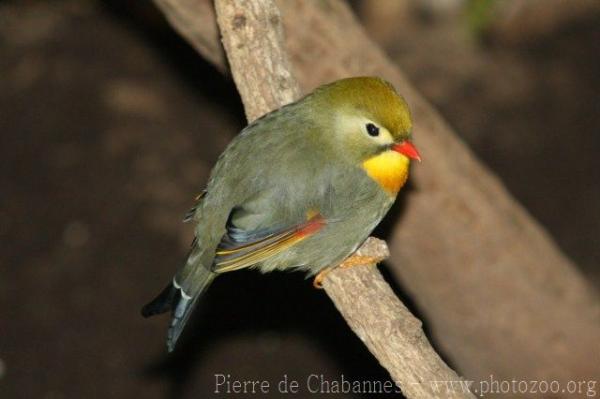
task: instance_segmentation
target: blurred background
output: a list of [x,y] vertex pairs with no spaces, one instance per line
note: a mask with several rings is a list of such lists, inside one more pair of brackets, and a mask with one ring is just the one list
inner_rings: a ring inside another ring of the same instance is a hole
[[[176,353],[167,357],[164,342],[167,318],[141,319],[139,308],[157,294],[183,260],[192,237],[192,227],[179,222],[202,188],[217,156],[244,125],[243,110],[232,81],[215,70],[174,33],[151,2],[75,0],[37,1],[0,2],[0,398],[193,398],[213,396],[216,373],[277,383],[286,372],[291,379],[305,380],[310,374],[366,380],[388,380],[387,375],[348,328],[324,293],[315,290],[301,274],[239,272],[222,277],[211,287]],[[564,9],[539,6],[540,1],[520,2],[450,0],[357,1],[350,3],[372,37],[388,52],[424,96],[431,101],[479,157],[500,177],[513,195],[539,220],[590,281],[599,287],[600,209],[600,28],[597,1],[573,2]]]

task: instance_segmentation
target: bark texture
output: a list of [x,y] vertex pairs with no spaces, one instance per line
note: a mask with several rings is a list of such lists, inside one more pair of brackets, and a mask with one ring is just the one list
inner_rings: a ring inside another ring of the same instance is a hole
[[[416,319],[397,297],[374,266],[365,265],[344,269],[338,268],[331,271],[323,283],[323,287],[348,324],[370,351],[389,372],[392,378],[407,398],[474,398],[467,388],[469,383],[465,381],[449,368],[431,346],[422,329],[422,323]],[[355,254],[360,256],[377,257],[389,255],[387,246],[384,241],[370,237]]]
[[286,53],[279,10],[275,5],[270,5],[271,1],[255,0],[240,0],[238,1],[215,1],[218,22],[222,35],[222,40],[236,85],[242,99],[247,118],[251,121],[272,110],[289,103],[300,97],[300,87],[291,73],[291,67]]
[[[400,279],[427,318],[437,342],[469,379],[489,379],[490,374],[499,379],[539,379],[564,381],[598,377],[600,373],[600,307],[597,293],[587,283],[570,260],[566,258],[536,221],[513,199],[494,175],[476,159],[438,114],[413,88],[398,69],[366,35],[346,4],[339,0],[307,1],[283,0],[278,2],[286,35],[286,43],[293,69],[304,92],[326,82],[353,75],[378,75],[391,81],[411,106],[415,123],[414,136],[424,161],[414,169],[412,179],[415,188],[408,197],[405,210],[392,235],[392,272]],[[195,4],[206,0],[169,0],[171,8],[163,10],[171,14],[188,14]],[[214,24],[214,15],[203,14],[193,21],[197,24]],[[186,29],[178,28],[189,41],[197,40]],[[201,38],[216,44],[218,37],[214,35]],[[197,46],[210,60],[215,57]],[[171,22],[182,19],[171,16]]]
[[[421,324],[396,297],[375,266],[364,265],[346,269],[332,269],[323,283],[323,287],[354,331],[387,370],[406,396],[410,398],[426,398],[437,397],[435,381],[461,381],[460,377],[445,364],[429,344],[421,328]],[[278,8],[272,0],[215,0],[217,19],[233,76],[241,96],[249,121],[300,97],[300,89],[290,70],[281,28],[281,19]],[[390,254],[384,241],[369,238],[356,254],[376,258],[385,258]],[[458,390],[450,396],[460,398],[473,396]]]

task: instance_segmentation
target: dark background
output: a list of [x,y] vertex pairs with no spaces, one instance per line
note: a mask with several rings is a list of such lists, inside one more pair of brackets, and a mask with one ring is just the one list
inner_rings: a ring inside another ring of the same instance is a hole
[[[210,289],[176,353],[166,357],[164,342],[167,318],[141,319],[138,309],[164,286],[186,255],[193,228],[179,222],[201,189],[218,154],[244,125],[243,112],[233,83],[215,70],[173,33],[150,3],[134,2],[67,1],[7,1],[0,3],[0,398],[91,398],[95,397],[192,398],[208,397],[214,390],[215,372],[239,378],[267,380],[276,385],[285,373],[303,383],[309,374],[324,374],[330,379],[387,380],[387,376],[345,324],[324,293],[314,290],[301,274],[239,272],[221,277]],[[501,43],[480,34],[468,20],[468,8],[380,11],[372,3],[356,1],[351,4],[370,32],[485,163],[498,174],[510,190],[544,226],[593,283],[599,285],[600,188],[599,83],[600,26],[596,13],[527,43]]]

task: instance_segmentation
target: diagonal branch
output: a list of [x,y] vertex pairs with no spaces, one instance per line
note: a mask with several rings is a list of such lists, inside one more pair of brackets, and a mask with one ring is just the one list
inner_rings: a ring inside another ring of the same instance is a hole
[[299,98],[301,91],[296,79],[292,76],[290,64],[286,53],[280,16],[277,7],[269,1],[257,0],[244,0],[240,1],[215,1],[215,7],[217,14],[217,20],[222,36],[222,41],[226,51],[231,71],[245,108],[247,119],[251,121],[272,110],[278,108]]

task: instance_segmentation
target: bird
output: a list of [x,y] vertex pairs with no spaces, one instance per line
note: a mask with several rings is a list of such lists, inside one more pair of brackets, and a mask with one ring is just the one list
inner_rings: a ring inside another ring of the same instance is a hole
[[249,124],[230,143],[219,157],[211,173],[205,189],[184,220],[195,222],[195,236],[187,259],[164,290],[152,301],[142,308],[142,315],[146,317],[171,311],[171,319],[167,334],[167,346],[169,353],[173,350],[199,299],[217,276],[242,269],[256,269],[264,273],[279,270],[297,270],[321,280],[332,265],[352,264],[352,255],[367,238],[389,210],[407,179],[412,159],[420,161],[420,154],[412,142],[412,120],[408,105],[391,84],[381,78],[365,76],[341,79],[319,87],[299,100],[268,113]]

